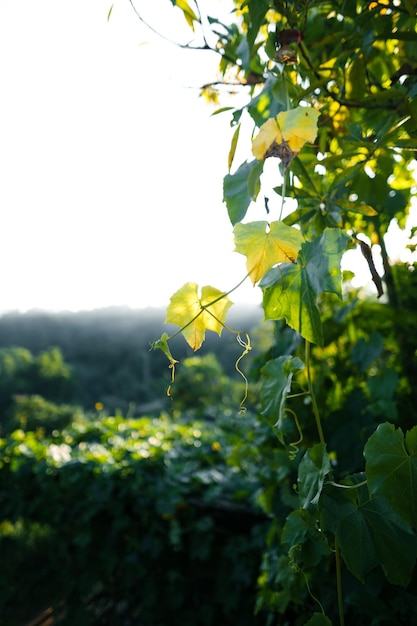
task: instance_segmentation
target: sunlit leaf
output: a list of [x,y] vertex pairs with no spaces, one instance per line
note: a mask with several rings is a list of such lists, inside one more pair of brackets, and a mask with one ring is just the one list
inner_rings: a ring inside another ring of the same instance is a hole
[[195,12],[191,8],[187,0],[175,0],[175,5],[181,9],[187,22],[190,27],[194,30],[194,21],[198,22],[199,19]]
[[235,251],[247,256],[247,268],[249,276],[254,284],[260,280],[266,273],[270,269],[275,265],[282,262],[290,262],[295,263],[297,256],[304,238],[298,229],[288,226],[282,222],[274,221],[269,225],[264,221],[257,221],[246,224],[239,223],[235,226],[234,231]]
[[342,255],[349,239],[339,228],[325,230],[322,235],[312,242],[304,243],[301,247],[296,264],[284,264],[269,271],[260,283],[263,293],[263,303],[266,319],[277,319],[285,318],[288,324],[310,342],[322,345],[323,341],[322,327],[317,302],[318,297],[321,293],[328,292],[333,293],[341,297],[341,277],[340,264]]
[[261,127],[258,134],[254,139],[252,143],[252,153],[258,160],[262,160],[271,156],[276,156],[282,159],[285,165],[288,165],[285,161],[286,157],[290,160],[296,155],[307,142],[313,142],[317,134],[317,121],[320,114],[318,110],[308,107],[303,107],[299,107],[278,114],[276,118],[269,118]]
[[371,206],[367,204],[359,202],[355,202],[347,200],[337,200],[332,202],[345,211],[349,211],[362,214],[366,216],[371,217],[378,215],[378,212]]
[[184,285],[170,298],[170,304],[167,309],[166,322],[178,325],[187,342],[195,352],[200,348],[205,338],[205,330],[211,330],[220,335],[224,326],[227,312],[232,303],[224,293],[210,286],[204,286],[201,291],[201,296],[198,295],[198,284],[189,282]]

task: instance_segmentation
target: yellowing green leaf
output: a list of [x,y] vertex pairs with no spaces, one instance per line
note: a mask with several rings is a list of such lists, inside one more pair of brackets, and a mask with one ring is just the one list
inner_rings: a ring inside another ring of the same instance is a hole
[[317,122],[319,115],[319,111],[309,107],[303,107],[299,106],[294,109],[279,113],[276,118],[269,118],[261,127],[258,134],[254,139],[252,143],[252,152],[256,159],[263,160],[271,156],[278,156],[282,161],[286,167],[291,160],[301,149],[308,142],[313,142],[317,134]]
[[346,211],[350,211],[361,214],[366,216],[371,217],[378,215],[378,212],[371,206],[364,203],[360,203],[347,200],[338,200],[334,202],[337,206]]
[[179,7],[183,12],[185,18],[189,26],[194,30],[194,21],[199,21],[198,17],[195,13],[191,8],[188,3],[187,0],[176,0],[175,5]]
[[227,312],[232,304],[230,300],[223,292],[210,286],[204,286],[201,291],[201,296],[198,295],[198,284],[189,282],[184,285],[171,297],[170,304],[167,309],[166,323],[172,323],[181,327],[181,331],[189,345],[195,351],[200,348],[205,338],[205,330],[211,330],[220,335],[225,322]]
[[272,222],[268,228],[268,223],[264,221],[257,221],[246,224],[238,223],[234,229],[234,239],[236,246],[234,250],[248,257],[246,265],[250,278],[254,284],[258,281],[275,265],[281,262],[295,262],[300,248],[304,240],[300,231],[279,221]]
[[230,172],[235,154],[239,136],[240,130],[240,124],[238,124],[236,129],[233,135],[231,145],[228,156],[228,171]]

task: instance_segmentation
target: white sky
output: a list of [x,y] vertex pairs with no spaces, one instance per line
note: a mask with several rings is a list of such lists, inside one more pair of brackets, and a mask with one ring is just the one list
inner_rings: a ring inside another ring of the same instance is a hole
[[[227,171],[227,156],[232,135],[228,114],[211,117],[212,110],[198,96],[198,86],[216,78],[218,59],[213,53],[184,51],[161,40],[143,26],[126,0],[116,0],[109,23],[106,16],[113,0],[0,0],[0,311],[32,309],[75,310],[117,305],[136,307],[167,305],[171,295],[188,280],[228,291],[245,276],[245,258],[233,252],[232,230],[222,198],[222,180]],[[169,0],[136,0],[136,7],[157,29],[177,40],[187,41],[191,36],[180,11],[173,8]],[[247,283],[231,296],[234,302],[261,302],[260,290]],[[251,157],[248,144],[243,144],[237,163]],[[210,0],[210,6],[217,5],[216,14],[228,4],[225,0]],[[252,210],[254,219],[266,219],[257,206]]]
[[[190,53],[162,41],[143,26],[126,0],[116,0],[109,23],[106,16],[113,0],[0,0],[0,310],[40,308],[52,310],[73,310],[115,305],[138,307],[168,304],[169,298],[184,282],[191,281],[228,290],[245,276],[245,258],[233,252],[232,230],[222,198],[222,180],[227,171],[227,155],[233,131],[228,114],[211,117],[212,110],[198,96],[198,85],[216,78],[218,58],[210,52]],[[137,7],[158,28],[175,39],[187,41],[191,34],[180,11],[167,0],[137,1]],[[249,285],[235,294],[234,301],[260,300],[260,293]]]

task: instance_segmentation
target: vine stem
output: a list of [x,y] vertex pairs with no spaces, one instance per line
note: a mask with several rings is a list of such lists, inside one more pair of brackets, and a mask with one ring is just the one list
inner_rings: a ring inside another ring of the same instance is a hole
[[[312,383],[311,370],[311,343],[306,339],[305,348],[305,358],[307,375],[308,391],[312,401],[312,405],[320,442],[326,444],[323,431],[316,399]],[[337,539],[335,536],[335,554],[336,576],[337,595],[339,619],[340,626],[345,626],[344,618],[343,603],[342,578],[341,573],[341,555]]]
[[289,172],[288,168],[287,168],[283,177],[282,189],[281,194],[281,203],[279,219],[281,221],[282,219],[283,211],[285,203],[286,190],[289,173]]
[[305,348],[305,358],[307,375],[308,391],[312,401],[313,412],[315,419],[316,425],[318,432],[320,443],[325,444],[325,440],[320,418],[319,412],[315,395],[312,383],[311,374],[311,343],[306,339]]
[[344,618],[343,603],[342,581],[341,578],[341,558],[340,551],[338,543],[337,538],[335,538],[335,548],[336,570],[336,574],[337,594],[338,604],[339,620],[340,626],[345,626]]
[[[283,178],[281,197],[281,205],[279,219],[281,222],[282,218],[285,201],[286,191],[289,172],[288,168],[285,168],[285,172]],[[288,91],[287,80],[286,74],[284,72],[283,77],[283,87],[284,95],[286,103],[286,111],[290,110],[291,104]]]

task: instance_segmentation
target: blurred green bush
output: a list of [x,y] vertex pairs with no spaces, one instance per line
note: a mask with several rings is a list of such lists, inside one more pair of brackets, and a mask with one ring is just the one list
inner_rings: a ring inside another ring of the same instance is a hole
[[246,414],[244,419],[227,416],[213,424],[173,422],[169,417],[129,419],[101,416],[89,420],[78,415],[69,426],[46,437],[41,429],[35,432],[18,429],[0,442],[0,551],[2,555],[2,576],[9,584],[0,586],[0,625],[21,626],[39,610],[51,605],[67,625],[114,624],[146,626],[236,624],[251,625],[264,623],[254,616],[256,585],[269,520],[261,510],[259,465],[260,449],[272,433]]

